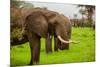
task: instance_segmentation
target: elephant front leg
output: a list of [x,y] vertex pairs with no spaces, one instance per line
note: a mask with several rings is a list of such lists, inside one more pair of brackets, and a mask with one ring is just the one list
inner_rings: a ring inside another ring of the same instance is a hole
[[58,37],[54,36],[54,51],[58,51],[58,47],[57,44],[58,46],[57,38]]
[[46,53],[48,53],[52,52],[52,35],[51,37],[49,33],[46,38],[46,43],[45,47],[46,49]]
[[33,57],[33,64],[38,64],[39,63],[40,55],[40,39],[38,38],[34,41],[33,52],[32,50],[33,53],[32,54],[34,55],[30,55]]
[[36,35],[29,34],[28,36],[30,45],[31,55],[31,59],[29,65],[36,64],[40,63],[39,62],[40,52],[40,37]]

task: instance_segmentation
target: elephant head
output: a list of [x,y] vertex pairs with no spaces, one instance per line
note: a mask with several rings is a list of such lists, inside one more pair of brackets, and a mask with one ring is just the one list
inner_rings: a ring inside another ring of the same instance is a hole
[[[69,47],[69,43],[74,42],[69,40],[71,36],[71,24],[68,18],[63,15],[57,13],[53,13],[53,11],[50,18],[50,16],[48,17],[47,15],[48,22],[51,28],[52,26],[54,28],[53,31],[55,34],[56,41],[57,43],[57,47],[62,50],[70,48]],[[52,15],[53,14],[55,15]]]

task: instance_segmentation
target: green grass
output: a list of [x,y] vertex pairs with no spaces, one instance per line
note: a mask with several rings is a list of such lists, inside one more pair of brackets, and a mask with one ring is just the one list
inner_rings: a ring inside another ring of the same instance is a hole
[[[69,63],[84,62],[90,62],[95,61],[95,31],[91,28],[73,28],[72,31],[72,35],[71,39],[74,40],[81,41],[77,44],[72,44],[71,42],[70,47],[70,49],[68,50],[59,50],[58,52],[54,52],[54,50],[52,53],[48,54],[46,54],[45,49],[45,41],[42,37],[41,42],[41,46],[40,59],[40,63],[38,64],[52,64],[65,63]],[[11,59],[11,65],[27,65],[29,63],[30,59],[30,54],[29,43],[25,43],[25,44],[19,46],[15,46],[11,48],[11,56],[10,61]]]

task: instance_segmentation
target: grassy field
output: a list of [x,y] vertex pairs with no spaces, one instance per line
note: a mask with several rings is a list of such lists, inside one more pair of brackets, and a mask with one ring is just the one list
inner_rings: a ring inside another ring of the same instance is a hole
[[[45,41],[42,37],[41,42],[41,46],[40,59],[40,63],[38,64],[52,64],[65,63],[69,63],[84,62],[91,62],[95,61],[95,31],[91,28],[73,28],[72,31],[72,38],[70,39],[80,41],[80,43],[76,44],[70,44],[70,49],[68,50],[62,50],[64,51],[59,50],[58,52],[54,52],[54,50],[52,53],[48,54],[46,54],[45,49]],[[15,46],[11,48],[11,54],[10,52],[11,58],[10,56],[11,64],[12,65],[27,65],[29,63],[30,59],[30,54],[29,43],[25,43],[25,44],[19,46]]]

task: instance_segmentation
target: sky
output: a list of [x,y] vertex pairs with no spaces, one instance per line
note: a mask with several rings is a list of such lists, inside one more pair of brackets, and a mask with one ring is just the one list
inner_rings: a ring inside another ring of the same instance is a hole
[[66,16],[70,18],[71,18],[75,17],[72,15],[77,14],[77,18],[81,18],[81,14],[79,12],[80,8],[78,7],[76,6],[78,5],[68,4],[63,3],[65,4],[61,3],[51,3],[43,2],[39,2],[29,1],[29,3],[31,3],[36,7],[46,7],[50,10],[58,12],[65,15]]

